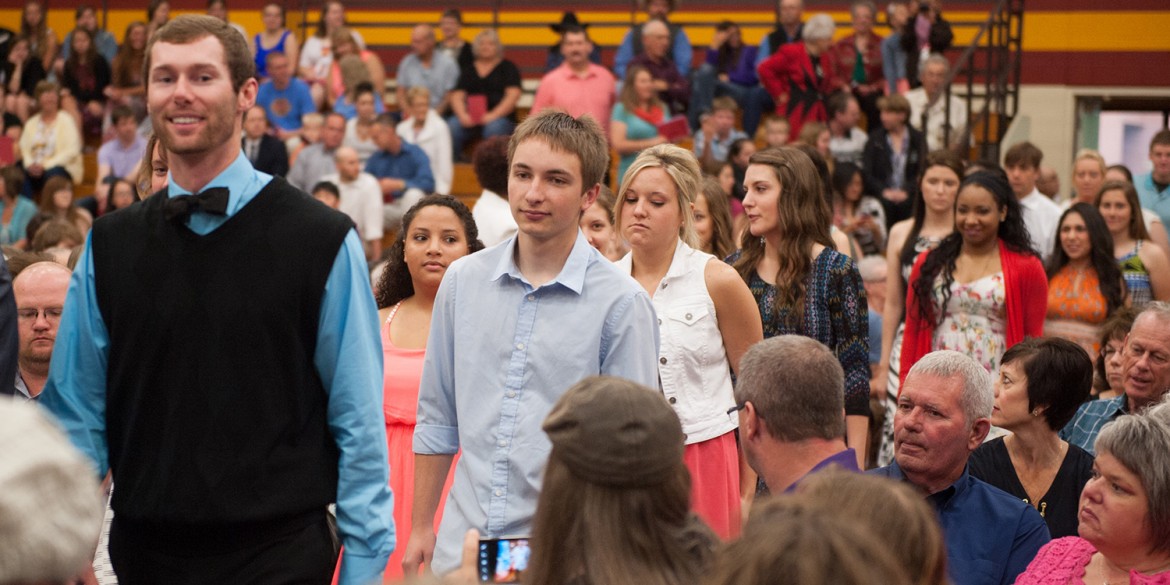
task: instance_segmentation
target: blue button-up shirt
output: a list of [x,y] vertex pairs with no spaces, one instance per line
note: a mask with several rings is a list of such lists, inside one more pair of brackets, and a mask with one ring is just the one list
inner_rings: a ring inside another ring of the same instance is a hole
[[602,256],[579,233],[573,248],[556,279],[534,288],[515,264],[516,237],[453,263],[443,279],[435,301],[420,390],[413,452],[421,454],[452,454],[462,448],[442,520],[433,562],[435,572],[447,572],[459,566],[463,534],[473,526],[486,538],[528,536],[545,465],[551,446],[540,426],[554,404],[569,387],[587,376],[602,374],[617,376],[657,388],[658,327],[649,296],[635,281]]
[[[371,155],[365,166],[365,171],[379,179],[386,178],[394,178],[404,180],[407,189],[416,188],[427,194],[434,192],[435,182],[428,157],[418,146],[402,141],[400,153],[394,154],[384,150],[380,150]],[[402,195],[402,191],[392,192],[392,197],[396,199]]]
[[[1019,499],[972,476],[965,469],[953,485],[926,498],[938,515],[946,546],[948,571],[952,581],[958,585],[1010,585],[1023,572],[1042,546],[1050,540],[1049,531],[1043,519],[1036,510]],[[908,481],[895,461],[888,466],[868,472],[901,481]]]
[[[354,585],[378,582],[396,542],[392,515],[393,499],[388,487],[388,460],[382,416],[382,353],[376,308],[370,288],[362,244],[351,229],[335,259],[323,295],[314,362],[328,395],[327,420],[340,453],[337,507],[337,519],[345,550],[339,585]],[[60,420],[74,444],[94,462],[98,473],[103,476],[109,468],[105,429],[106,372],[110,339],[97,302],[92,248],[87,244],[73,274],[57,336],[48,380],[40,402]],[[236,160],[206,187],[229,187],[230,195],[225,217],[197,211],[186,220],[187,227],[201,236],[214,231],[242,209],[272,180],[271,176],[254,170],[241,150]],[[169,197],[191,194],[169,178]]]
[[1128,404],[1126,395],[1122,394],[1112,399],[1090,401],[1081,405],[1073,419],[1059,432],[1060,438],[1087,451],[1095,456],[1095,441],[1100,431],[1106,423],[1110,422],[1123,415],[1128,413]]

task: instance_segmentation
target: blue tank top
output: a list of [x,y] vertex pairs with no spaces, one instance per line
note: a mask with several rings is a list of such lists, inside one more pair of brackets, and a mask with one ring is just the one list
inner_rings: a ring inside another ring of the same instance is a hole
[[[285,53],[284,45],[292,31],[286,29],[276,45],[268,49],[264,48],[261,42],[261,33],[256,34],[254,38],[254,45],[256,50],[255,59],[256,72],[258,77],[263,78],[268,77],[266,70],[266,58],[269,53],[274,52],[278,52]],[[294,68],[298,65],[294,63]]]

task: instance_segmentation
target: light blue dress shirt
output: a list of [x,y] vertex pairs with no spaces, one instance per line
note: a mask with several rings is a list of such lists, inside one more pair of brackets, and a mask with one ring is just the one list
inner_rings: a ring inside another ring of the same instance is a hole
[[[322,301],[314,363],[328,393],[327,420],[340,452],[337,506],[337,520],[345,549],[339,585],[360,585],[379,582],[396,540],[392,515],[393,497],[388,488],[388,460],[382,411],[382,355],[377,312],[370,288],[364,253],[356,232],[350,230],[333,264]],[[88,243],[73,273],[59,329],[48,381],[40,403],[55,415],[75,445],[93,461],[100,477],[110,469],[105,434],[106,379],[110,339],[97,302],[92,251]],[[204,236],[222,225],[249,203],[273,178],[254,169],[241,151],[236,160],[205,187],[229,187],[230,193],[226,217],[198,211],[187,218],[187,228]],[[190,193],[168,178],[171,197]]]
[[1138,193],[1142,207],[1155,212],[1166,226],[1170,224],[1170,204],[1170,186],[1158,192],[1153,180],[1152,172],[1137,175],[1134,180],[1134,186]]
[[657,389],[658,328],[651,300],[641,286],[593,249],[580,233],[558,277],[534,289],[515,264],[516,237],[453,263],[442,281],[435,303],[420,390],[414,452],[421,454],[452,454],[462,449],[443,514],[432,566],[438,574],[458,567],[464,533],[473,526],[486,538],[529,535],[543,472],[551,446],[540,426],[554,404],[569,387],[586,377],[599,374],[619,376]]

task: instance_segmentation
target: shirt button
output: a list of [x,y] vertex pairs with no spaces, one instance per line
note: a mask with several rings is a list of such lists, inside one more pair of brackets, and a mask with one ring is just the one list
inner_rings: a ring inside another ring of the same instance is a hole
[[676,397],[670,397],[669,399],[669,403],[671,404],[675,404],[677,401]]
[[535,299],[534,295],[528,295],[527,298],[528,301],[534,301]]
[[516,392],[512,391],[508,391],[505,395],[509,398],[513,398],[516,396]]
[[691,320],[692,318],[692,314],[690,313],[685,314],[685,320]]
[[669,283],[662,283],[661,288],[663,289],[667,288],[668,284]]
[[497,443],[499,447],[505,447],[508,445],[507,444],[506,440],[501,440]]
[[502,497],[503,495],[503,490],[498,489],[493,493],[498,497]]
[[524,345],[523,343],[518,343],[515,347],[519,350],[523,350],[525,346]]
[[657,320],[657,323],[658,325],[662,325],[662,321],[659,317]]
[[667,358],[665,357],[661,357],[659,361],[660,361],[661,364],[666,364],[667,362]]

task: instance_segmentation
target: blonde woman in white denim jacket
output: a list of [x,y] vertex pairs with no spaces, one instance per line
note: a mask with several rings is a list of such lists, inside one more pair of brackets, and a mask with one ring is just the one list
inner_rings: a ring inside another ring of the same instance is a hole
[[747,348],[762,339],[762,323],[756,304],[746,284],[728,264],[693,247],[697,243],[692,207],[702,181],[698,162],[690,151],[666,143],[642,151],[622,179],[615,211],[619,232],[629,243],[631,252],[617,263],[647,290],[656,309],[660,331],[659,378],[664,395],[680,418],[686,442],[685,460],[692,477],[692,508],[724,540],[738,536],[743,505],[755,490],[755,476],[739,454],[734,433],[739,424],[731,377]]

